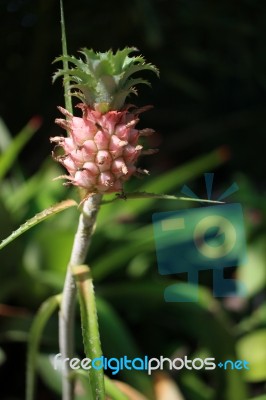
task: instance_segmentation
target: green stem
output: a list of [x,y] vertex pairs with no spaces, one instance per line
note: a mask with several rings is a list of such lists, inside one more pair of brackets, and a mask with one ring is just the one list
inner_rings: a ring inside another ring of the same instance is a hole
[[[62,297],[62,301],[59,316],[59,343],[60,351],[62,355],[62,359],[70,358],[74,358],[74,349],[73,345],[74,341],[74,326],[75,310],[76,288],[74,279],[72,275],[72,269],[74,266],[83,264],[85,260],[89,246],[91,237],[95,223],[97,214],[102,196],[100,195],[94,195],[87,199],[84,203],[82,212],[80,216],[78,228],[74,241],[70,260],[67,271]],[[68,363],[64,363],[68,365],[63,372],[63,400],[73,400],[74,396],[74,382],[67,377],[71,371]]]
[[[72,358],[74,355],[74,327],[75,309],[76,289],[74,279],[72,275],[72,266],[82,264],[85,260],[87,253],[92,232],[100,202],[101,196],[95,195],[88,199],[84,204],[73,246],[71,257],[68,267],[64,286],[61,309],[59,316],[59,346],[63,359],[68,358]],[[73,400],[74,396],[74,385],[73,381],[69,379],[69,367],[63,373],[62,384],[63,400]],[[67,57],[67,46],[63,4],[63,0],[60,0],[61,25],[62,39],[62,48],[63,56]],[[65,75],[64,82],[64,88],[65,108],[71,113],[73,113],[72,102],[70,94],[70,84],[67,75]],[[63,68],[66,72],[68,69],[68,63],[66,59],[63,60]]]
[[[94,290],[90,268],[86,265],[73,266],[73,275],[75,279],[79,295],[83,338],[85,353],[88,358],[92,360],[96,358],[100,358],[102,356],[102,352],[100,342],[96,304]],[[104,378],[103,369],[97,370],[92,367],[89,371],[90,380],[95,400],[104,400],[105,396],[104,391]]]
[[[66,37],[65,24],[64,15],[63,4],[63,0],[60,0],[60,6],[61,24],[61,28],[62,38],[61,36],[62,44],[62,48],[63,56],[67,56],[68,55],[67,50],[67,44]],[[73,113],[72,100],[72,99],[70,95],[70,85],[67,74],[65,74],[64,77],[64,92],[65,106],[68,112]],[[64,59],[63,64],[63,68],[66,72],[68,69],[68,61]]]

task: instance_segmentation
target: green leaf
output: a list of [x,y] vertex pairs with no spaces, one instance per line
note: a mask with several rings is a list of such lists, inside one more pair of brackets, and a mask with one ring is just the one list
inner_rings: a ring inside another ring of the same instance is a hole
[[201,156],[178,167],[147,182],[144,182],[140,190],[142,189],[149,192],[164,193],[164,192],[174,188],[174,189],[178,188],[181,184],[188,183],[192,179],[203,174],[205,171],[211,170],[220,165],[226,160],[223,148],[219,148],[207,154]]
[[180,384],[185,387],[184,388],[184,392],[189,396],[186,397],[192,400],[213,400],[214,398],[214,390],[201,379],[200,380],[200,376],[192,371],[185,371],[180,377]]
[[36,369],[38,352],[42,334],[45,325],[52,314],[59,306],[61,299],[61,295],[57,295],[48,299],[42,304],[35,317],[32,325],[30,330],[28,343],[27,362],[27,367],[26,390],[26,400],[34,400],[34,390]]
[[[62,171],[58,167],[54,162],[47,160],[44,163],[36,173],[18,186],[17,184],[14,189],[14,185],[11,186],[9,192],[5,196],[4,200],[6,205],[12,216],[16,216],[21,220],[22,210],[27,212],[33,200],[38,209],[43,209],[56,202],[58,198],[64,198],[65,190],[63,185],[58,185],[53,181],[54,177],[60,175]],[[43,189],[45,185],[45,191]]]
[[0,340],[7,342],[20,342],[24,343],[28,341],[30,327],[32,322],[32,318],[27,315],[21,316],[20,317],[16,316],[10,316],[7,318],[3,318],[1,322],[0,329]]
[[[22,257],[21,256],[24,250],[19,248],[19,246],[16,247],[12,246],[12,251],[10,254],[8,251],[0,253],[0,265],[2,266],[0,269],[0,282],[3,283],[3,274],[10,277],[10,268],[12,268],[12,271],[16,273],[18,271],[15,267],[18,262],[18,257]],[[0,237],[6,237],[14,227],[14,223],[12,214],[8,211],[0,199]],[[3,290],[0,290],[1,295]],[[14,277],[11,278],[14,279]]]
[[84,390],[78,390],[79,394],[75,396],[75,400],[82,400],[93,399],[94,397],[91,386],[90,378],[88,372],[88,371],[83,370],[79,369],[70,373],[70,379],[74,379],[76,384],[78,380],[80,384],[81,382],[82,388]]
[[[102,355],[98,325],[97,312],[95,301],[94,290],[93,284],[89,267],[85,265],[81,265],[72,267],[73,274],[77,287],[80,306],[83,341],[85,353],[88,358],[92,359],[101,357]],[[92,368],[89,371],[90,380],[93,393],[98,395],[97,400],[105,400],[103,371]]]
[[15,231],[9,236],[0,243],[0,250],[10,243],[15,239],[36,225],[50,217],[56,214],[65,210],[70,207],[77,206],[77,203],[73,200],[69,199],[50,207],[47,209],[37,214],[32,218],[22,225]]
[[0,118],[0,152],[4,152],[8,147],[10,144],[12,140],[12,136],[7,127],[5,123],[1,117]]
[[[119,88],[123,89],[130,80],[128,80],[131,75],[137,72],[144,70],[150,70],[156,73],[157,76],[159,76],[159,72],[157,68],[151,64],[146,64],[143,62],[144,63],[137,64],[133,64],[130,66],[128,68],[124,74],[123,73],[123,78],[119,83]],[[150,83],[148,82],[147,82],[148,84]]]
[[119,50],[115,53],[115,61],[113,61],[115,65],[117,74],[121,69],[122,71],[124,67],[127,66],[127,63],[133,61],[127,56],[133,52],[137,52],[139,50],[135,47],[126,47],[125,49]]
[[[167,193],[167,192],[180,190],[180,186],[194,178],[201,175],[207,171],[209,171],[215,168],[227,160],[223,148],[220,148],[208,154],[197,158],[187,163],[172,170],[150,179],[145,180],[144,184],[139,188],[139,192],[156,193]],[[140,202],[128,202],[124,200],[106,206],[101,208],[97,221],[98,228],[102,227],[104,228],[109,221],[122,214],[137,215],[143,212],[150,210],[151,206],[156,202],[157,198],[152,196],[144,199]]]
[[[77,400],[86,400],[91,399],[93,398],[93,394],[91,392],[90,385],[90,381],[88,373],[83,370],[78,370],[74,372],[73,371],[73,375],[76,379],[80,380],[83,386],[85,392],[84,395],[77,396]],[[104,380],[106,392],[107,396],[108,396],[113,400],[129,400],[129,398],[119,390],[117,386],[113,383],[111,379],[106,376],[104,376]]]
[[119,390],[117,386],[113,383],[111,379],[106,376],[105,377],[105,382],[106,394],[113,400],[131,400],[126,395]]
[[59,226],[49,221],[39,229],[35,233],[27,245],[24,254],[24,259],[27,270],[32,272],[33,274],[39,271],[41,273],[45,271],[49,271],[54,273],[60,275],[63,282],[66,271],[66,266],[69,260],[75,232],[75,229],[68,228],[67,226]]
[[[67,83],[68,95],[72,88],[76,88],[83,92],[85,102],[93,107],[94,104],[107,103],[109,109],[119,109],[123,106],[126,96],[131,92],[133,92],[132,85],[137,85],[140,83],[148,84],[148,82],[140,78],[132,79],[128,78],[133,74],[145,70],[150,70],[158,75],[158,69],[151,64],[147,64],[142,56],[129,57],[130,53],[137,50],[134,48],[127,48],[121,51],[119,50],[115,53],[111,50],[103,53],[99,52],[95,53],[92,49],[83,48],[80,53],[84,56],[85,60],[79,59],[72,56],[68,56],[65,51],[62,57],[57,58],[56,61],[63,61],[63,68],[55,73],[54,80],[60,76],[64,76],[64,82]],[[68,63],[74,64],[74,68],[68,69]],[[74,95],[80,97],[80,93],[71,93]]]
[[253,312],[243,319],[240,322],[236,327],[236,331],[238,335],[240,334],[247,333],[252,330],[262,327],[266,326],[266,302],[264,302]]
[[30,120],[27,124],[19,133],[10,144],[6,150],[0,156],[0,181],[11,167],[16,160],[20,152],[32,136],[39,128],[41,124],[40,118],[36,117]]
[[[62,393],[62,372],[59,368],[55,370],[54,366],[53,365],[53,355],[42,354],[38,354],[37,361],[38,371],[41,377],[44,382],[52,391],[56,393],[60,396]],[[28,400],[27,397],[26,400]]]
[[138,252],[142,252],[151,250],[154,246],[154,241],[153,237],[152,226],[147,226],[147,227],[134,231],[134,233],[137,237],[132,240],[127,236],[128,241],[125,246],[124,244],[105,252],[105,254],[101,255],[94,261],[93,266],[93,277],[96,281],[101,280],[105,278],[127,264]]
[[108,204],[121,199],[127,200],[134,199],[134,200],[139,199],[155,199],[172,200],[185,201],[202,203],[219,204],[223,204],[224,202],[212,200],[193,198],[184,197],[180,197],[172,195],[161,194],[142,192],[130,192],[128,193],[123,193],[123,195],[114,197],[113,199],[108,200],[104,200],[102,201],[102,205]]
[[237,278],[246,286],[247,292],[249,296],[253,296],[261,290],[263,290],[266,286],[266,255],[265,242],[266,238],[265,235],[260,235],[259,238],[248,246],[247,259],[244,265],[241,265],[237,270]]
[[[166,303],[164,300],[164,289],[175,282],[174,281],[164,280],[163,282],[143,281],[137,283],[121,282],[115,284],[101,285],[100,293],[107,301],[111,301],[118,311],[129,316],[138,316],[138,326],[146,325],[146,335],[149,335],[149,342],[153,340],[154,331],[153,327],[156,320],[156,330],[162,329],[165,335],[176,335],[177,331],[189,344],[191,340],[195,341],[208,350],[209,354],[217,360],[232,359],[236,359],[234,338],[230,332],[230,322],[221,308],[219,304],[204,287],[182,283],[178,283],[174,289],[178,298],[183,297],[187,302]],[[217,393],[223,393],[222,399],[227,399],[242,400],[247,398],[245,385],[239,371],[225,371],[218,368],[213,371],[212,380]],[[164,351],[163,342],[157,341],[157,345],[156,349],[158,353]],[[133,319],[133,324],[137,322]]]
[[260,329],[244,336],[240,339],[237,344],[237,348],[238,354],[240,359],[245,360],[249,362],[249,370],[244,370],[245,375],[247,382],[256,382],[265,381],[266,379],[266,329]]
[[[116,312],[111,305],[102,298],[97,297],[97,305],[102,342],[102,346],[105,356],[119,358],[125,355],[132,359],[141,356],[141,352],[137,345],[133,336],[123,321]],[[129,371],[125,369],[120,372],[122,377],[130,384],[143,393],[145,393],[149,398],[153,398],[153,390],[151,381],[147,375],[147,374],[140,371],[131,370]]]

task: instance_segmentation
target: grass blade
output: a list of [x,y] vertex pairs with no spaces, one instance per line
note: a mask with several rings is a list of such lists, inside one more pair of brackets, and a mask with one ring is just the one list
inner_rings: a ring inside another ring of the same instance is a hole
[[36,131],[38,130],[41,124],[41,119],[37,117],[33,117],[14,139],[9,146],[5,151],[0,157],[0,180],[5,175],[12,166],[14,162],[17,159],[18,155],[25,145]]
[[[67,49],[67,43],[66,38],[65,23],[63,5],[63,0],[60,0],[60,10],[61,20],[62,48],[64,58],[63,63],[63,67],[64,71],[68,71],[68,63],[67,58],[68,54]],[[73,113],[72,100],[71,96],[70,95],[70,82],[68,78],[69,78],[67,74],[64,74],[64,92],[65,106],[68,112]]]
[[61,202],[48,208],[37,214],[32,218],[27,221],[9,236],[0,243],[0,250],[10,243],[18,237],[36,225],[50,217],[68,208],[75,206],[77,206],[77,203],[73,200],[69,199]]
[[144,192],[134,192],[132,193],[123,193],[123,195],[114,197],[113,199],[107,200],[102,202],[102,205],[108,204],[123,198],[127,200],[134,199],[156,199],[169,200],[188,201],[206,203],[210,203],[221,204],[225,202],[203,199],[196,198],[180,197],[172,195],[160,194]]
[[40,342],[44,327],[50,317],[53,313],[59,306],[61,299],[61,295],[56,295],[46,300],[41,306],[35,317],[29,333],[28,347],[27,356],[27,366],[26,389],[26,400],[34,400],[34,394],[35,378],[37,358]]
[[[207,171],[210,171],[217,167],[226,161],[228,157],[224,148],[219,148],[211,152],[201,156],[183,165],[150,179],[146,179],[142,186],[138,187],[140,192],[157,193],[164,193],[179,190],[180,186],[188,182],[192,179],[203,174]],[[158,198],[152,196],[143,199],[143,201],[137,201],[131,202],[123,201],[107,204],[110,197],[106,196],[106,206],[101,208],[98,219],[97,224],[98,227],[105,225],[109,221],[121,213],[124,214],[137,215],[150,209],[151,206]]]

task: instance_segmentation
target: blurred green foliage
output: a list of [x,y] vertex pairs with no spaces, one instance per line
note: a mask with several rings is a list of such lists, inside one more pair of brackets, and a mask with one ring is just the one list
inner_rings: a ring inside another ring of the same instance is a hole
[[[183,371],[173,376],[187,399],[242,400],[256,392],[256,384],[259,392],[263,392],[263,383],[266,379],[264,345],[266,337],[265,316],[265,299],[261,297],[266,285],[263,216],[266,208],[253,207],[252,200],[261,198],[240,175],[238,181],[243,180],[243,189],[237,195],[236,200],[241,200],[245,206],[249,252],[249,264],[238,269],[237,273],[248,287],[248,298],[239,303],[226,299],[220,302],[212,297],[212,288],[209,276],[205,276],[200,288],[199,302],[191,302],[195,297],[195,288],[186,282],[185,277],[164,278],[158,274],[151,220],[152,212],[192,206],[190,202],[153,199],[118,199],[101,207],[96,231],[94,235],[88,260],[95,280],[103,352],[107,356],[121,357],[125,354],[132,358],[143,355],[171,357],[178,354],[213,356],[218,360],[241,358],[250,361],[251,369],[244,376],[238,371],[191,372]],[[46,298],[61,291],[78,217],[78,210],[74,208],[65,211],[28,231],[1,252],[1,324],[0,328],[2,374],[12,373],[12,362],[5,353],[6,344],[25,342],[35,310]],[[2,180],[0,193],[1,211],[6,221],[1,226],[1,237],[5,236],[25,220],[33,210],[40,211],[63,198],[76,196],[75,191],[67,189],[50,178],[59,174],[57,165],[48,160],[41,169],[27,181],[19,173],[19,165],[9,163],[10,169]],[[223,152],[216,150],[162,175],[151,177],[141,183],[138,190],[144,190],[177,194],[181,185],[190,181],[199,180],[204,171],[215,169],[224,162]],[[53,392],[54,399],[60,390],[56,383],[50,355],[58,352],[57,333],[57,319],[55,314],[48,324],[41,342],[42,354],[37,364],[43,381]],[[137,371],[122,371],[118,377],[147,394],[151,383],[147,375]],[[188,299],[188,303],[164,303],[163,296],[165,287],[177,279],[184,282],[176,290]],[[17,144],[20,133],[15,141],[10,141],[5,154],[17,154],[21,149]],[[77,349],[82,357],[82,345],[78,317],[77,320]],[[41,176],[44,195],[37,183]],[[15,213],[13,203],[10,199],[16,197]],[[108,195],[105,200],[112,199],[114,195]],[[18,355],[23,358],[23,352]],[[247,382],[250,387],[247,392]]]
[[[127,2],[96,2],[81,0],[71,1],[65,0],[65,10],[70,54],[75,53],[82,45],[100,50],[136,45],[147,58],[161,69],[161,81],[153,83],[153,91],[145,90],[137,104],[153,103],[157,108],[143,116],[144,124],[160,131],[150,145],[160,146],[160,153],[142,162],[153,172],[150,177],[140,182],[132,181],[126,189],[179,195],[182,184],[189,184],[200,197],[204,197],[202,173],[217,169],[216,193],[220,193],[235,179],[241,190],[232,198],[244,206],[248,249],[248,263],[232,272],[246,284],[249,296],[242,301],[213,299],[210,273],[204,273],[201,278],[199,302],[169,304],[163,301],[164,288],[178,278],[165,279],[158,273],[151,222],[151,213],[194,206],[190,203],[151,199],[119,200],[102,206],[88,259],[95,280],[103,351],[106,356],[141,355],[172,357],[185,354],[191,357],[212,356],[218,359],[235,358],[248,359],[251,367],[245,375],[238,371],[182,371],[171,375],[187,400],[265,400],[266,364],[265,348],[266,334],[266,274],[265,223],[266,217],[265,184],[265,143],[266,21],[266,3],[258,0],[226,1],[138,0]],[[14,135],[9,132],[2,120],[0,126],[0,239],[4,238],[33,215],[66,198],[78,198],[75,191],[52,179],[61,174],[60,168],[47,156],[50,152],[48,137],[59,132],[52,122],[57,115],[56,105],[63,103],[63,93],[58,84],[51,87],[52,60],[61,53],[58,1],[53,0],[7,0],[1,2],[1,34],[6,40],[1,43],[2,59],[0,114]],[[0,252],[0,367],[1,399],[22,399],[24,395],[26,342],[34,315],[43,301],[61,291],[79,212],[72,208],[33,228]],[[57,317],[55,313],[44,330],[38,362],[38,398],[59,399],[60,387],[49,356],[58,352]],[[118,377],[147,394],[151,383],[146,374],[124,371]],[[186,283],[186,276],[180,276],[182,294],[193,300],[195,293],[193,286]],[[215,148],[225,143],[231,150],[231,160],[219,167],[225,160]],[[43,115],[43,126],[34,134],[38,126],[28,122],[19,134],[15,134],[35,114]],[[82,358],[80,322],[77,316],[76,346]]]

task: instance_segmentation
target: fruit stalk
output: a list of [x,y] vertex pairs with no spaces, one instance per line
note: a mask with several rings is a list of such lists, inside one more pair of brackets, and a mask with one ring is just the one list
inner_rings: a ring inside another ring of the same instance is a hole
[[[59,342],[60,352],[62,355],[62,359],[70,358],[74,358],[74,328],[75,310],[76,288],[75,281],[72,272],[72,268],[77,265],[83,264],[85,260],[89,246],[102,196],[97,194],[88,198],[83,204],[83,209],[79,219],[79,222],[72,249],[70,260],[68,267],[63,291],[61,307],[59,315]],[[62,389],[63,393],[62,400],[73,400],[74,396],[74,384],[72,380],[68,379],[70,368],[66,366],[63,370],[63,385]]]

